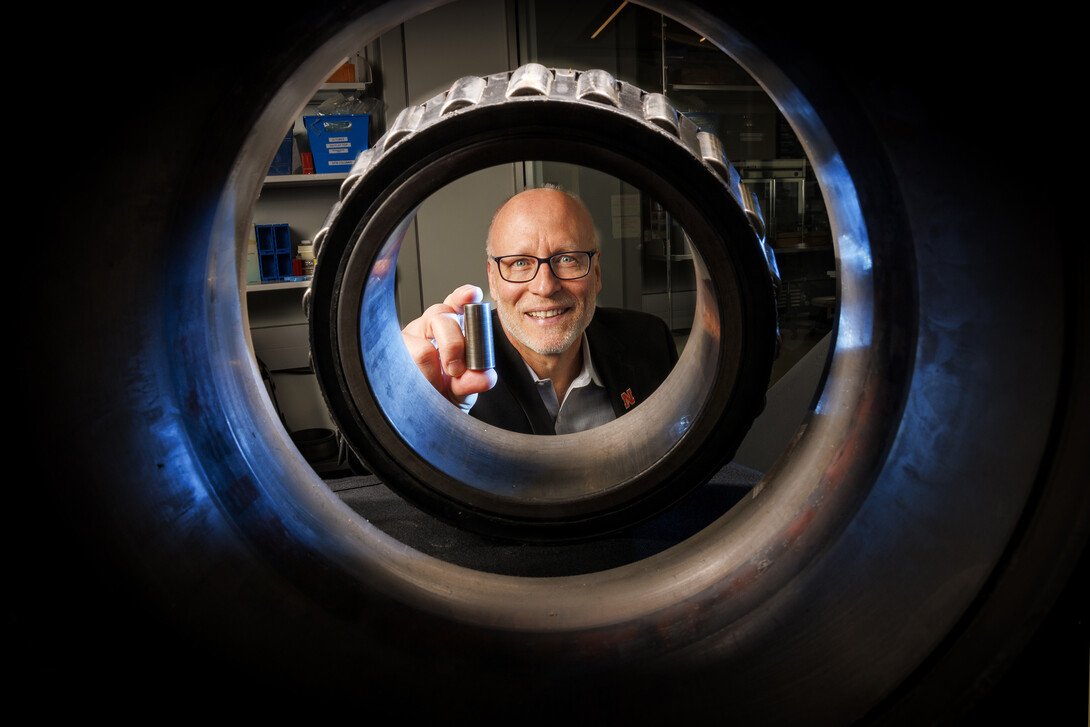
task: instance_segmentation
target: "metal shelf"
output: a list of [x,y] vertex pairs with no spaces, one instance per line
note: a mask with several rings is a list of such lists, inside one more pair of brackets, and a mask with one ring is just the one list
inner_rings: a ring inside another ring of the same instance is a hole
[[283,281],[264,283],[248,283],[246,286],[246,292],[260,292],[310,287],[310,280],[302,281]]
[[282,186],[286,187],[315,185],[339,183],[348,177],[348,173],[323,173],[319,174],[302,174],[272,175],[265,178],[264,185],[269,186]]

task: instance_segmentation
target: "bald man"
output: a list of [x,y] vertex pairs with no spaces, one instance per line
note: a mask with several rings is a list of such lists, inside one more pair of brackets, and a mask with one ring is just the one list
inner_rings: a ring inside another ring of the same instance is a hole
[[484,293],[474,285],[462,286],[403,328],[403,337],[416,365],[437,390],[457,406],[484,422],[517,432],[537,434],[562,434],[582,431],[604,424],[631,410],[653,392],[667,376],[677,359],[676,345],[666,324],[656,316],[629,310],[596,307],[596,297],[602,286],[600,252],[592,217],[580,199],[556,187],[543,187],[516,194],[497,211],[488,230],[486,262],[490,295],[495,304],[493,323],[496,366],[488,371],[467,370],[464,360],[465,341],[458,319],[466,303],[481,302]]

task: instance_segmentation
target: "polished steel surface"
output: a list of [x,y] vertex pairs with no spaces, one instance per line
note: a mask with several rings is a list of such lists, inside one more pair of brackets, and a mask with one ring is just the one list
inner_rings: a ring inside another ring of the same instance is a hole
[[467,303],[463,310],[464,321],[463,325],[466,343],[465,356],[467,368],[474,370],[484,370],[493,368],[495,364],[493,335],[490,303]]
[[647,93],[643,99],[643,115],[649,121],[658,125],[673,134],[678,134],[679,113],[663,94],[655,93]]

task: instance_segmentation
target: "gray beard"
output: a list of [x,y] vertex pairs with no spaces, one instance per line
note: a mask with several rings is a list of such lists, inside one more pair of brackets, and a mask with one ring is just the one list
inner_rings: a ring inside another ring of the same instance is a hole
[[575,325],[567,331],[561,341],[548,345],[533,341],[523,328],[520,314],[514,313],[515,320],[512,320],[512,315],[508,308],[497,306],[497,311],[505,330],[511,334],[518,342],[528,349],[542,355],[555,355],[567,351],[571,346],[580,341],[586,326],[593,314],[594,310],[593,305],[585,311],[586,321],[577,321]]

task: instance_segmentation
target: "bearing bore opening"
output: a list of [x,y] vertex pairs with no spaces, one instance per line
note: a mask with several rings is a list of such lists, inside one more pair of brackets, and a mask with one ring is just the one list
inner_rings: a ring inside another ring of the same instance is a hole
[[[625,486],[665,457],[675,447],[708,402],[713,381],[706,373],[722,366],[720,348],[739,349],[739,340],[719,341],[724,329],[718,309],[716,291],[701,255],[694,251],[697,309],[703,314],[695,320],[675,369],[652,396],[629,413],[588,433],[543,436],[522,434],[492,427],[466,415],[443,398],[418,372],[402,342],[395,307],[396,262],[406,227],[412,218],[404,218],[385,239],[369,270],[359,312],[359,340],[368,389],[391,428],[420,456],[434,468],[467,485],[465,500],[472,503],[474,490],[483,490],[499,498],[533,501],[535,509],[577,500]],[[477,255],[483,265],[483,242],[475,240],[466,245],[466,255]],[[735,322],[724,328],[735,332],[741,325]]]

